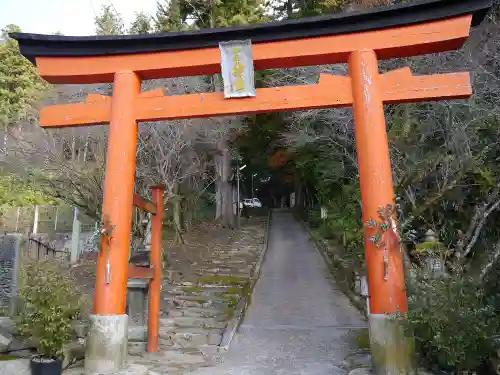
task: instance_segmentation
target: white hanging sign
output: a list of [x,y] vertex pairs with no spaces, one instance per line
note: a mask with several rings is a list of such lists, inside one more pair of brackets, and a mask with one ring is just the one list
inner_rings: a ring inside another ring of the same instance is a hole
[[321,209],[321,219],[327,219],[328,217],[328,212],[326,207],[322,206]]
[[221,54],[221,68],[224,85],[224,98],[250,97],[256,97],[254,77],[254,71],[251,42],[250,39],[241,41],[220,42],[219,46]]

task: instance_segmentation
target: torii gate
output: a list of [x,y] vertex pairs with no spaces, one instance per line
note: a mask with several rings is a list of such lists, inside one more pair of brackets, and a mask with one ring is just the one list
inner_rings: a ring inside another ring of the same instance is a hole
[[[110,333],[126,330],[127,318],[125,312],[131,215],[134,193],[134,176],[138,121],[148,121],[353,106],[361,191],[363,222],[372,224],[364,227],[366,259],[368,271],[370,321],[372,348],[378,374],[411,374],[409,360],[401,346],[401,330],[390,323],[390,314],[407,312],[404,275],[399,240],[394,240],[395,216],[389,211],[380,242],[372,240],[378,227],[372,222],[379,220],[381,210],[395,204],[383,104],[470,97],[472,90],[468,73],[439,74],[427,76],[415,76],[406,68],[380,74],[377,61],[457,49],[467,40],[471,27],[480,23],[491,5],[491,0],[423,0],[408,4],[356,12],[248,26],[152,35],[72,37],[15,33],[10,36],[18,40],[22,54],[37,65],[40,75],[52,84],[113,83],[113,97],[89,95],[85,103],[52,106],[42,109],[39,123],[45,128],[110,124],[102,217],[103,223],[114,228],[108,242],[104,240],[98,261],[93,322],[100,327],[91,330],[87,360],[92,359],[86,369],[87,374],[112,372],[124,367],[127,339],[123,334],[110,339]],[[227,99],[219,92],[166,97],[160,89],[141,93],[141,80],[221,73],[218,43],[237,39],[252,39],[254,63],[256,70],[349,62],[349,76],[321,75],[318,84],[257,89],[255,98]]]

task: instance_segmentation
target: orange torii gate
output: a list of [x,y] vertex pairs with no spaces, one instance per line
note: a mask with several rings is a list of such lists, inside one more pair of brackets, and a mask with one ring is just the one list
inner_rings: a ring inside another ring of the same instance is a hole
[[[411,363],[403,348],[401,332],[388,318],[391,314],[407,312],[407,306],[402,258],[394,211],[394,195],[383,104],[470,97],[472,90],[468,72],[414,77],[408,67],[380,74],[377,61],[457,49],[467,40],[471,27],[480,23],[491,5],[491,0],[423,0],[408,4],[365,11],[256,25],[185,32],[127,36],[79,37],[27,34],[11,34],[19,41],[21,53],[37,65],[40,75],[51,83],[114,83],[113,96],[89,95],[85,103],[52,106],[42,109],[39,123],[45,128],[110,124],[102,219],[104,226],[113,228],[111,233],[104,232],[97,268],[94,326],[87,353],[86,370],[88,374],[113,372],[123,367],[127,343],[125,306],[132,202],[134,198],[134,177],[138,121],[148,121],[353,106],[362,202],[369,290],[369,306],[372,347],[378,374],[411,374]],[[349,62],[349,76],[321,75],[318,84],[257,89],[255,98],[226,99],[218,92],[167,97],[161,89],[141,93],[141,80],[221,73],[219,42],[238,39],[251,39],[254,64],[256,70]],[[158,350],[153,344],[149,350]]]

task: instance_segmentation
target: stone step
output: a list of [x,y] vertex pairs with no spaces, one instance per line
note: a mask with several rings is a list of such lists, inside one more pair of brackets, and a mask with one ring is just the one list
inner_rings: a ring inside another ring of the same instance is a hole
[[229,255],[225,256],[209,255],[204,255],[197,257],[196,256],[192,257],[185,258],[171,259],[168,265],[168,269],[176,269],[180,266],[188,264],[195,265],[210,264],[233,265],[243,265],[253,263],[255,259],[259,252],[255,251],[250,253],[242,254]]
[[251,271],[251,267],[211,267],[213,268],[205,267],[201,267],[197,269],[197,271],[201,271],[205,273],[214,274],[241,274],[245,275],[250,273]]
[[242,278],[227,276],[206,276],[202,277],[195,281],[181,281],[173,283],[163,282],[163,290],[166,290],[170,288],[181,287],[194,287],[202,285],[209,288],[216,287],[223,287],[227,288],[234,287],[243,286],[249,282],[249,278],[247,277]]
[[215,273],[201,272],[196,273],[191,271],[170,271],[165,271],[165,278],[171,282],[169,283],[189,283],[196,284],[200,282],[207,283],[207,281],[212,279],[217,278],[222,281],[217,283],[228,283],[223,280],[225,279],[231,279],[247,280],[251,276],[251,272],[241,273],[232,273],[230,274],[222,272]]
[[163,289],[163,293],[168,293],[168,295],[205,296],[219,296],[223,294],[241,294],[242,288],[238,286],[216,286],[194,285],[192,286],[170,286]]
[[184,327],[193,327],[213,329],[223,329],[227,326],[226,322],[217,320],[213,318],[191,317],[187,317],[183,316],[184,317],[160,318],[160,326],[165,327],[165,326]]
[[163,300],[167,303],[167,308],[169,304],[170,304],[176,307],[183,308],[197,307],[206,308],[211,308],[218,309],[224,311],[228,307],[236,305],[238,301],[242,298],[242,294],[226,294],[228,295],[216,296],[163,296]]
[[[194,348],[178,348],[174,349],[168,348],[160,348],[158,352],[154,353],[143,353],[140,357],[144,360],[151,362],[168,363],[196,363],[203,364],[205,363],[204,358],[202,352]],[[134,362],[138,362],[135,359]]]
[[207,273],[214,274],[220,273],[229,274],[248,274],[252,269],[252,265],[240,265],[231,267],[224,265],[211,265],[200,264],[196,265],[191,265],[180,267],[175,270],[179,272],[180,276],[193,275],[198,275],[202,276]]
[[226,320],[226,314],[217,309],[191,307],[189,308],[185,308],[183,309],[179,308],[169,309],[165,311],[164,316],[170,318],[182,317],[186,317],[213,318],[219,321],[223,321]]
[[162,311],[168,312],[173,309],[201,308],[202,309],[216,309],[220,311],[224,311],[230,304],[234,304],[236,298],[232,299],[222,300],[209,300],[199,299],[190,300],[180,299],[164,298],[162,302],[161,307]]
[[226,302],[228,298],[226,298],[222,295],[218,296],[218,295],[209,294],[205,295],[174,295],[167,293],[163,294],[163,298],[178,302],[182,301],[195,302],[203,303],[210,302]]
[[139,357],[128,358],[135,363],[143,364],[148,366],[148,375],[166,375],[183,374],[194,370],[207,364],[205,358],[199,350],[194,349],[174,348],[160,348],[159,353],[146,353]]
[[215,259],[207,259],[203,260],[204,265],[205,264],[222,265],[243,265],[247,264],[252,261],[245,259],[232,259],[222,260],[218,258],[213,258]]
[[219,345],[222,339],[223,330],[213,330],[198,328],[167,327],[160,327],[159,336],[162,340],[170,340],[173,342],[173,346],[178,346],[184,348],[198,348],[205,345]]

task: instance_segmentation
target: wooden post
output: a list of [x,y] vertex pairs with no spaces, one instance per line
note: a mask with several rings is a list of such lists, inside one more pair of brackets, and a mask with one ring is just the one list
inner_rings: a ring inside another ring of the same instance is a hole
[[402,328],[397,321],[389,316],[393,313],[406,313],[407,303],[403,270],[402,254],[393,211],[389,219],[391,224],[386,232],[382,234],[383,245],[378,244],[371,238],[378,229],[366,225],[370,219],[381,223],[380,210],[390,205],[394,207],[394,192],[385,120],[377,58],[375,52],[370,50],[352,52],[349,59],[349,67],[352,83],[356,144],[360,181],[362,208],[362,215],[364,227],[366,264],[368,275],[370,332],[373,358],[375,363],[377,374],[391,375],[412,374],[411,350],[408,346]]
[[33,228],[32,232],[35,236],[38,232],[39,214],[39,206],[37,205],[35,205],[34,209],[34,213]]
[[120,372],[126,364],[128,336],[128,317],[126,313],[127,278],[130,241],[136,158],[137,134],[138,130],[134,110],[134,103],[140,92],[141,85],[139,77],[133,71],[120,71],[115,74],[113,94],[111,105],[110,122],[108,140],[107,159],[102,213],[101,244],[97,266],[94,314],[90,316],[90,322],[85,361],[85,374]]
[[17,208],[16,217],[16,221],[15,232],[19,231],[18,230],[18,228],[20,213],[20,207]]
[[161,185],[152,188],[152,199],[156,206],[156,213],[152,217],[150,264],[153,269],[154,277],[150,280],[148,302],[148,352],[158,352],[158,347],[159,317],[160,305],[161,276],[162,274],[162,258],[161,253],[163,225],[163,193],[164,189]]
[[55,233],[57,231],[58,217],[58,206],[56,206],[55,218],[54,223],[54,229]]
[[370,218],[380,222],[379,213],[380,208],[384,208],[389,204],[394,206],[394,193],[383,104],[378,85],[380,78],[378,71],[377,58],[374,51],[359,51],[352,54],[349,61],[349,66],[352,79],[356,143],[360,180],[362,207],[362,215],[365,228],[365,245],[370,297],[370,307],[372,313],[383,314],[398,312],[406,312],[407,308],[403,271],[402,254],[399,248],[388,248],[389,265],[386,276],[384,274],[384,249],[376,246],[370,238],[375,232],[374,228],[369,228],[366,224]]

